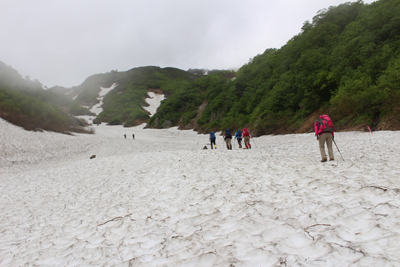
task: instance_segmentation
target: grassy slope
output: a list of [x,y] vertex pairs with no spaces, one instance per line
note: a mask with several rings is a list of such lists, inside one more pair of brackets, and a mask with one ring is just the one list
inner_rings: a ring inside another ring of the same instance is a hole
[[82,132],[86,131],[81,127],[85,125],[80,121],[73,118],[68,114],[90,114],[89,110],[83,108],[73,101],[68,97],[64,95],[44,90],[39,81],[30,81],[22,78],[18,72],[0,61],[0,116],[4,119],[16,125],[23,127],[28,130],[42,129],[50,131],[62,132],[77,131]]

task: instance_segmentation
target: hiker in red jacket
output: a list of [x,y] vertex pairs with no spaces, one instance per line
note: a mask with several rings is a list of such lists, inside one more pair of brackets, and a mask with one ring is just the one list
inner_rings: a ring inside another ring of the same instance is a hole
[[251,149],[250,138],[251,136],[247,129],[248,128],[243,128],[242,135],[243,140],[244,139],[245,146],[246,148],[244,149]]
[[330,161],[334,160],[332,145],[332,140],[333,142],[335,128],[332,121],[328,115],[322,115],[314,122],[315,135],[319,141],[319,146],[322,159],[321,162],[326,162],[327,160],[327,156],[325,152],[325,143],[327,144],[328,152]]

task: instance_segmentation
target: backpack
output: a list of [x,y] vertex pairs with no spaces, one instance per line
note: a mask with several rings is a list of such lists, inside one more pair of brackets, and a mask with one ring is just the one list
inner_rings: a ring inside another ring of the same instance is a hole
[[241,138],[242,134],[240,130],[237,130],[236,134],[235,135],[236,138]]
[[247,128],[244,128],[243,131],[243,136],[250,136],[249,132],[248,132]]
[[230,138],[231,140],[232,136],[230,130],[231,129],[226,129],[225,138]]
[[327,132],[332,132],[332,134],[335,130],[335,128],[331,119],[329,116],[324,114],[325,115],[321,115],[317,120],[320,124],[319,131],[320,133]]
[[210,138],[211,140],[215,140],[216,138],[214,132],[211,132],[210,134]]

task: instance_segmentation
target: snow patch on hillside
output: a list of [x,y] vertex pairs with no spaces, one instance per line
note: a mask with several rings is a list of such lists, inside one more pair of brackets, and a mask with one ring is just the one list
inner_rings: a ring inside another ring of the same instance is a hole
[[[150,98],[145,99],[149,105],[150,106],[144,107],[142,107],[150,113],[150,117],[154,115],[156,112],[161,103],[161,101],[165,99],[165,95],[152,92],[148,92],[148,94]],[[111,87],[107,88],[105,88],[101,87],[101,90],[98,97],[99,103],[90,108],[91,107],[88,107],[92,113],[96,114],[95,116],[99,115],[103,110],[102,105],[103,107],[103,100],[106,94],[108,93],[116,87],[118,86],[115,82]],[[80,116],[76,116],[79,118],[84,119],[90,123],[92,123],[94,116],[91,116],[84,115]]]
[[118,86],[115,82],[113,85],[107,88],[100,87],[100,89],[101,89],[97,98],[99,101],[100,102],[92,107],[87,107],[91,112],[95,114],[94,116],[92,115],[84,115],[76,116],[77,118],[86,120],[90,124],[92,124],[92,120],[103,111],[103,107],[102,109],[103,104],[103,100],[106,94],[110,92],[112,90],[117,86]]
[[153,92],[148,92],[148,94],[150,97],[151,98],[146,98],[146,102],[150,105],[148,107],[144,107],[144,109],[148,111],[150,113],[150,117],[154,115],[156,112],[161,103],[161,101],[165,99],[165,95],[163,94],[157,94]]
[[115,88],[117,85],[115,82],[113,85],[108,88],[99,87],[101,88],[101,90],[97,99],[100,101],[99,103],[93,106],[90,110],[91,112],[96,114],[96,116],[102,112],[103,110],[102,106],[103,104],[103,100],[106,94]]

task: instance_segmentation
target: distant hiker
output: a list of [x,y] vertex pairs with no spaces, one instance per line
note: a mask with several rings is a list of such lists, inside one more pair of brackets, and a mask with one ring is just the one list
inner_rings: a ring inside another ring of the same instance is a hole
[[215,150],[217,148],[216,143],[216,138],[214,132],[211,132],[210,135],[209,139],[210,139],[211,148],[212,150],[215,146]]
[[232,150],[232,146],[231,142],[232,136],[230,129],[226,129],[226,131],[224,135],[224,139],[226,143],[227,147],[228,150]]
[[126,134],[124,134],[124,138],[126,139]]
[[244,140],[245,148],[246,149],[251,149],[250,138],[251,136],[248,130],[246,129],[248,128],[243,128],[243,131],[242,136]]
[[242,140],[242,132],[239,130],[237,130],[235,134],[235,138],[236,138],[240,149],[241,148],[242,148],[241,142]]
[[319,116],[319,118],[314,122],[315,135],[319,141],[319,146],[322,159],[321,162],[326,162],[327,160],[327,156],[325,152],[325,142],[327,145],[329,157],[329,161],[334,160],[332,145],[332,140],[333,142],[334,136],[335,128],[331,119],[329,116],[324,114],[324,115]]
[[135,135],[133,133],[132,135],[133,139],[135,139]]

